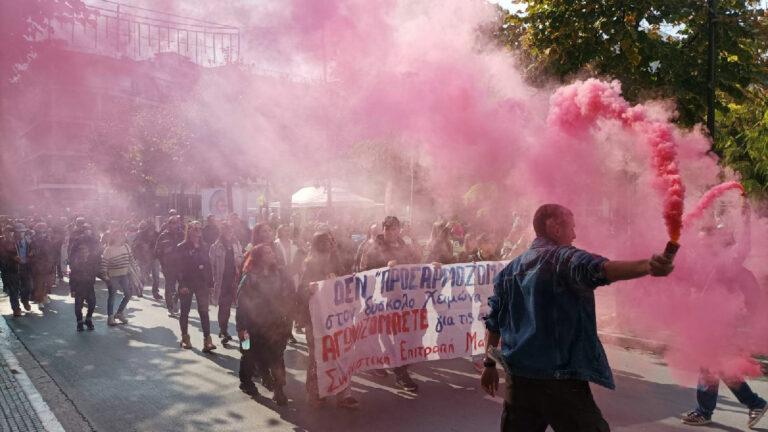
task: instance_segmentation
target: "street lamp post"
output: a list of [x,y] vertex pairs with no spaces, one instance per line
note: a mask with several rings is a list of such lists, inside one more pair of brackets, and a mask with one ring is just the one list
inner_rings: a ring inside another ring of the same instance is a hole
[[716,37],[717,9],[717,0],[707,0],[708,10],[708,34],[709,38],[708,55],[708,75],[707,98],[707,127],[714,143],[715,137],[715,110],[716,68]]

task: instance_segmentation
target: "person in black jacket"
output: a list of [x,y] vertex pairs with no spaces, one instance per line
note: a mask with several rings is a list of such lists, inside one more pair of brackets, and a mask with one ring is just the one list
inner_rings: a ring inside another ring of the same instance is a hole
[[0,271],[2,271],[2,282],[8,293],[14,317],[18,317],[22,316],[20,301],[27,301],[28,299],[24,297],[21,288],[19,273],[19,261],[18,252],[15,239],[14,227],[10,225],[3,227],[3,235],[0,239]]
[[143,283],[147,283],[151,276],[153,299],[160,300],[164,299],[159,292],[159,275],[155,253],[155,248],[159,236],[154,227],[148,221],[142,221],[139,225],[139,231],[132,243],[131,248],[133,254],[141,270]]
[[[94,330],[92,316],[96,306],[95,283],[99,271],[100,259],[100,247],[90,227],[87,226],[69,257],[70,273],[69,286],[75,301],[75,314],[77,321],[77,331],[83,331],[85,326],[90,330]],[[83,304],[87,302],[87,313],[84,322],[82,312]]]
[[291,329],[291,324],[295,314],[296,298],[293,280],[283,267],[279,266],[272,245],[262,243],[254,247],[249,253],[244,265],[244,275],[239,287],[236,323],[239,338],[241,342],[242,354],[239,373],[241,390],[253,396],[258,393],[252,379],[257,364],[261,375],[271,374],[271,382],[274,392],[273,399],[279,405],[285,405],[288,401],[283,389],[286,382],[284,355]]
[[210,322],[209,315],[210,293],[213,283],[211,266],[209,256],[209,246],[202,241],[202,224],[197,221],[191,221],[187,225],[184,241],[178,245],[177,251],[178,255],[179,295],[181,307],[181,312],[179,320],[182,337],[180,344],[183,349],[191,349],[192,347],[188,330],[188,321],[192,303],[192,297],[195,297],[204,338],[203,352],[209,353],[216,348],[210,335]]
[[179,216],[170,216],[165,228],[158,238],[155,247],[155,255],[159,261],[161,266],[165,281],[164,288],[164,295],[169,313],[172,316],[176,314],[177,302],[177,298],[176,287],[179,280],[179,264],[178,254],[176,249],[179,244],[183,240],[184,234],[182,230],[181,222]]

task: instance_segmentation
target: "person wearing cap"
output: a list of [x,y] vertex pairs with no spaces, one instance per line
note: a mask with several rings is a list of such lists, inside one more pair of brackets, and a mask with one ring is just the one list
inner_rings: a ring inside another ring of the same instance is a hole
[[187,224],[184,241],[178,245],[177,251],[179,259],[178,275],[179,279],[179,297],[181,308],[179,320],[181,333],[180,347],[191,350],[192,346],[188,330],[188,320],[191,309],[193,296],[195,297],[202,330],[204,336],[203,351],[207,353],[217,348],[213,343],[210,334],[210,321],[209,314],[210,294],[213,284],[211,267],[209,255],[210,247],[202,241],[202,224],[196,220]]
[[141,222],[138,226],[139,230],[133,240],[131,247],[134,256],[138,264],[142,274],[142,279],[145,284],[151,279],[152,285],[152,293],[155,300],[162,300],[163,298],[159,291],[159,271],[157,261],[155,254],[155,247],[159,235],[151,224],[146,220]]
[[[418,263],[419,259],[416,253],[410,246],[406,244],[401,235],[401,224],[398,218],[394,216],[387,216],[382,223],[383,233],[376,236],[373,246],[363,254],[361,261],[361,271],[385,267],[390,267],[402,264],[411,264]],[[418,390],[418,386],[410,376],[407,366],[401,366],[393,369],[396,379],[396,385],[405,390],[415,392]],[[385,374],[382,370],[378,374]]]
[[14,317],[18,317],[22,316],[20,304],[20,300],[28,302],[28,298],[22,296],[19,275],[19,262],[18,251],[16,245],[15,233],[14,226],[6,225],[3,229],[0,239],[0,271],[2,271],[2,280],[3,284],[7,289]]
[[55,282],[55,265],[56,257],[55,244],[50,236],[51,231],[46,223],[40,222],[35,225],[35,233],[30,244],[29,258],[32,275],[33,288],[32,293],[32,300],[37,303],[41,310],[50,301],[49,296],[50,291]]
[[165,279],[164,286],[164,294],[166,305],[170,315],[175,315],[177,311],[177,289],[179,266],[179,260],[177,248],[184,238],[184,233],[182,229],[180,218],[177,216],[171,216],[166,224],[166,228],[159,236],[156,243],[154,251],[159,262]]

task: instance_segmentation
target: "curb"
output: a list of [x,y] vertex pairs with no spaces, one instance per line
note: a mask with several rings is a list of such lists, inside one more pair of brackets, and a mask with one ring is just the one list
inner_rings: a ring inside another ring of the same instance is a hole
[[16,357],[10,348],[10,338],[14,336],[4,317],[0,315],[0,354],[11,369],[15,371],[13,375],[26,396],[46,431],[51,432],[65,432],[64,428],[52,412],[47,404],[26,373],[20,365]]
[[667,345],[661,342],[616,333],[598,332],[598,336],[602,342],[611,345],[629,349],[634,349],[648,351],[657,354],[662,354],[667,350]]
[[[598,332],[599,338],[603,343],[627,349],[641,350],[661,355],[667,350],[668,346],[664,343],[647,339],[614,333],[602,332]],[[761,364],[764,375],[768,376],[768,356],[764,355],[756,355],[753,359]]]

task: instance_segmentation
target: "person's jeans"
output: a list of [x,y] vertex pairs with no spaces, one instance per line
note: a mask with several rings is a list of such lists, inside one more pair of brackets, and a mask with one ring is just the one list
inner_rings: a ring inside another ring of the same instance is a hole
[[210,336],[209,304],[210,300],[210,290],[204,286],[188,287],[186,294],[180,291],[179,295],[181,310],[179,319],[181,335],[188,335],[188,321],[192,303],[192,297],[195,296],[197,303],[197,307],[203,333],[206,338]]
[[167,309],[172,312],[177,300],[177,295],[178,273],[175,269],[172,271],[166,268],[163,268],[163,273],[165,281],[164,284],[164,293]]
[[[720,380],[717,376],[712,375],[706,371],[702,371],[699,376],[699,380],[697,388],[697,400],[698,404],[697,411],[707,418],[711,417],[716,407]],[[746,406],[749,410],[763,408],[767,402],[754,392],[742,378],[730,380],[723,380],[739,402]]]
[[32,276],[31,267],[27,264],[20,265],[20,270],[18,274],[19,282],[19,296],[22,303],[27,303],[29,302],[32,290]]
[[87,307],[86,320],[91,320],[96,304],[96,297],[93,283],[89,282],[71,282],[72,285],[76,285],[72,288],[75,295],[75,315],[78,323],[83,322],[83,318],[82,309],[85,303],[87,303]]
[[144,285],[148,284],[151,278],[152,293],[159,293],[159,269],[158,265],[157,260],[153,260],[148,263],[144,263],[140,264],[142,282]]
[[14,311],[20,310],[20,279],[17,273],[11,274],[3,274],[2,278],[4,286],[9,296],[11,306]]
[[[107,283],[108,293],[107,307],[108,315],[112,316],[113,315],[122,313],[127,305],[131,297],[131,293],[129,277],[126,273],[126,275],[111,277],[109,282]],[[116,312],[114,310],[114,303],[118,287],[119,286],[122,290],[124,295],[122,300],[120,303]]]
[[231,314],[231,308],[236,296],[237,287],[234,279],[230,281],[226,281],[222,284],[221,291],[218,301],[218,321],[220,332],[228,334],[228,326]]

